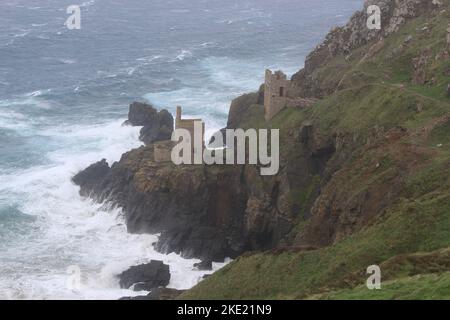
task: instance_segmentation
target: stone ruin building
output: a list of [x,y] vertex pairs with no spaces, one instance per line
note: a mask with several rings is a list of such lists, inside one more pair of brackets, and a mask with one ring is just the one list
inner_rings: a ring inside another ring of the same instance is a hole
[[[189,131],[191,136],[192,151],[191,152],[193,158],[196,153],[200,152],[202,153],[205,146],[204,141],[205,129],[205,125],[202,119],[182,119],[182,108],[178,105],[176,111],[175,125],[175,129],[185,129]],[[167,162],[171,161],[171,154],[172,150],[176,143],[170,140],[165,141],[161,141],[154,144],[154,158],[155,162]],[[196,122],[200,122],[202,126],[201,141],[203,146],[201,150],[197,150],[194,144],[194,130]]]
[[[292,83],[282,71],[273,72],[270,70],[266,70],[265,76],[264,93],[264,108],[266,121],[270,121],[272,119],[280,112],[284,109],[292,107],[299,108],[304,108],[309,106],[317,100],[313,99],[309,99],[298,97],[293,97],[293,91]],[[192,140],[192,156],[198,152],[202,153],[205,146],[204,140],[205,130],[205,125],[202,119],[182,119],[182,108],[177,105],[175,123],[175,129],[185,129],[189,131],[193,140],[195,123],[200,122],[202,126],[202,134],[201,138],[202,144],[202,150],[197,150]],[[155,162],[167,162],[171,161],[171,152],[175,142],[168,140],[154,143],[154,158]]]
[[[199,152],[202,153],[205,146],[204,141],[205,129],[205,125],[202,119],[196,118],[198,119],[182,119],[182,108],[179,106],[177,106],[175,124],[175,129],[184,129],[189,130],[192,141],[191,140],[192,148],[192,155],[193,155]],[[199,123],[197,122],[201,123],[202,127],[201,138],[202,144],[202,148],[201,150],[197,150],[193,139],[194,139],[194,131],[195,123]]]
[[154,144],[154,161],[157,162],[170,162],[171,160],[171,153],[174,146],[175,145],[173,141],[169,140],[164,140],[166,141],[162,141],[156,142]]
[[281,71],[272,72],[271,70],[266,70],[265,76],[264,93],[264,100],[265,120],[269,121],[285,108],[295,107],[296,108],[304,108],[309,106],[315,102],[315,99],[309,99],[298,97],[294,97],[294,89],[291,81],[287,79],[287,76]]
[[266,70],[265,76],[264,95],[264,99],[265,117],[266,121],[270,120],[283,109],[287,106],[287,97],[290,86],[290,82],[285,74],[281,71],[277,71],[273,73],[271,70]]

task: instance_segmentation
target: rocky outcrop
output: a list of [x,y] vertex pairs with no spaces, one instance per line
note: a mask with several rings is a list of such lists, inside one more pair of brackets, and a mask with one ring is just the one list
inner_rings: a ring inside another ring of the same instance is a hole
[[162,261],[158,261],[152,260],[151,263],[134,266],[125,271],[118,276],[120,280],[120,287],[127,289],[133,287],[133,290],[138,291],[149,291],[162,286],[168,286],[170,279],[170,275],[169,266],[164,264]]
[[242,119],[246,117],[246,113],[250,110],[248,109],[253,105],[264,105],[264,86],[261,86],[260,91],[253,93],[245,94],[233,100],[230,107],[228,117],[227,128],[237,128],[242,124]]
[[[132,233],[161,233],[156,249],[164,253],[176,252],[184,256],[216,261],[220,261],[227,257],[235,257],[249,250],[262,250],[294,245],[298,247],[317,247],[328,245],[361,227],[379,213],[396,198],[401,180],[391,179],[388,189],[389,196],[381,197],[384,185],[375,185],[356,194],[352,190],[339,187],[348,184],[350,168],[344,166],[361,142],[355,133],[332,131],[323,134],[314,123],[305,121],[297,126],[283,129],[279,175],[272,177],[261,177],[257,166],[248,165],[232,166],[176,166],[169,162],[161,163],[155,162],[153,138],[149,139],[147,145],[124,154],[120,161],[109,167],[105,161],[95,164],[74,177],[74,182],[81,186],[81,194],[88,195],[100,201],[110,201],[123,208],[128,229]],[[305,68],[293,77],[299,93],[298,106],[306,105],[335,90],[341,81],[338,77],[329,83],[319,82],[316,71],[324,61],[339,54],[345,54],[373,40],[374,44],[365,56],[368,60],[386,45],[380,38],[393,32],[408,19],[438,6],[431,1],[417,0],[402,0],[390,1],[366,1],[366,7],[370,4],[379,4],[383,13],[382,31],[370,30],[366,28],[367,15],[363,12],[356,13],[346,26],[334,29],[327,37],[324,43],[316,48],[308,57]],[[236,98],[231,104],[227,128],[244,128],[255,123],[264,123],[263,88],[258,91]],[[149,133],[155,128],[172,127],[173,119],[164,113],[142,104],[133,104],[130,110],[130,123],[149,127]],[[300,222],[309,221],[302,233],[292,229]],[[378,142],[384,133],[382,129],[369,138]]]
[[[304,69],[293,75],[292,80],[294,84],[296,95],[306,98],[321,98],[335,91],[339,83],[339,79],[331,83],[319,81],[317,71],[323,65],[324,61],[330,60],[338,55],[348,55],[351,51],[371,42],[375,43],[387,36],[397,31],[407,20],[418,16],[426,12],[432,12],[439,9],[441,5],[438,1],[422,0],[366,0],[362,11],[356,12],[345,26],[332,29],[323,42],[319,45],[306,57]],[[378,5],[381,11],[381,30],[371,29],[367,28],[367,22],[368,18],[367,9],[371,5]]]
[[147,144],[159,141],[170,140],[173,131],[174,121],[173,116],[168,111],[164,109],[158,112],[153,106],[143,103],[135,102],[130,105],[128,119],[124,124],[135,126],[141,126],[143,127],[140,132],[140,140]]
[[200,262],[195,264],[194,265],[195,268],[201,271],[208,271],[212,270],[212,261],[210,260],[204,260]]
[[[248,250],[265,250],[278,245],[283,242],[295,224],[298,216],[307,212],[318,192],[319,186],[312,177],[319,176],[324,172],[325,165],[335,150],[332,140],[327,140],[316,136],[312,125],[306,123],[304,128],[292,129],[284,143],[291,146],[288,150],[282,152],[280,173],[276,176],[261,176],[257,165],[215,166],[192,165],[178,166],[171,163],[155,163],[154,158],[154,149],[152,145],[144,146],[124,154],[119,162],[115,163],[109,168],[103,163],[94,165],[78,175],[74,181],[81,186],[81,194],[90,196],[99,201],[108,200],[123,208],[128,229],[131,233],[161,233],[156,249],[166,253],[175,252],[189,258],[193,257],[208,260],[221,261],[227,257],[236,257]],[[291,201],[292,194],[305,193],[305,203],[295,203]],[[253,105],[262,117],[263,105]],[[100,168],[102,172],[95,172],[95,168]],[[291,149],[296,149],[294,158]]]
[[208,259],[221,260],[229,256],[235,257],[246,249],[243,225],[247,196],[245,185],[241,183],[242,167],[229,168],[223,171],[212,168],[207,169],[202,166],[183,166],[177,167],[171,163],[156,164],[153,160],[153,147],[149,146],[131,151],[123,156],[120,162],[113,165],[107,176],[97,181],[96,185],[82,184],[81,193],[92,196],[99,201],[110,200],[123,207],[129,233],[161,233],[157,246],[159,251],[181,253],[186,257],[195,257]]
[[105,159],[100,161],[89,166],[89,167],[75,175],[72,180],[76,185],[80,186],[80,194],[83,196],[89,196],[91,193],[95,195],[101,193],[103,190],[103,188],[99,181],[103,181],[108,175],[111,169]]

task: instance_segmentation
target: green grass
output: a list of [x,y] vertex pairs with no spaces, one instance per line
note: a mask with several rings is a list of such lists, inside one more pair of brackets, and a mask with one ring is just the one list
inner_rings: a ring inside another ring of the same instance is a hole
[[367,276],[363,273],[369,265],[380,264],[398,255],[419,252],[428,252],[442,248],[450,248],[450,193],[429,199],[402,200],[393,208],[380,217],[370,226],[352,235],[332,246],[309,252],[287,252],[279,254],[261,253],[240,258],[187,292],[182,298],[203,299],[300,299],[321,291],[327,291],[333,288],[344,288],[350,283],[364,283]]
[[338,300],[450,300],[450,271],[442,274],[430,274],[422,275],[390,281],[383,284],[381,290],[370,290],[365,286],[361,286],[351,289],[347,289],[320,295],[308,297],[311,299]]
[[[341,133],[354,138],[341,167],[341,187],[347,189],[348,200],[364,191],[389,189],[392,180],[399,179],[401,190],[389,206],[356,231],[327,247],[307,252],[294,249],[255,253],[244,255],[182,295],[181,298],[198,299],[450,299],[450,263],[448,259],[450,242],[450,121],[437,125],[428,136],[423,133],[423,139],[414,137],[413,133],[432,124],[438,119],[450,113],[450,99],[445,92],[449,82],[450,60],[434,59],[444,49],[447,24],[450,19],[450,9],[435,16],[424,16],[410,21],[397,32],[385,39],[384,47],[365,61],[358,63],[373,43],[354,51],[351,57],[338,56],[320,67],[315,75],[321,84],[337,83],[344,75],[343,88],[303,110],[287,109],[280,113],[268,124],[263,120],[263,106],[253,105],[247,110],[242,122],[244,128],[281,128],[281,156],[292,161],[298,157],[292,132],[296,132],[306,123],[311,123],[322,138],[329,139]],[[303,233],[308,226],[304,204],[310,201],[316,187],[323,182],[313,176],[302,188],[292,189],[289,195],[290,202],[298,208],[297,224],[290,237]],[[412,85],[412,59],[420,55],[425,47],[431,47],[432,57],[427,67],[427,75],[435,81],[422,86]],[[378,147],[366,148],[366,143],[379,128],[385,134],[390,128],[402,127],[409,133],[406,137]],[[372,291],[365,288],[366,268],[374,264],[382,266],[383,289]],[[403,43],[408,34],[413,36],[408,44]],[[421,30],[426,23],[430,32]],[[449,8],[450,0],[445,0],[445,5]]]
[[447,149],[450,147],[450,120],[438,126],[432,131],[428,141],[430,146],[435,147],[439,145]]
[[289,196],[290,202],[297,207],[299,211],[298,216],[301,220],[299,222],[303,219],[307,205],[312,199],[315,190],[319,187],[320,181],[320,176],[314,176],[309,179],[309,181],[304,188],[295,189],[290,191]]

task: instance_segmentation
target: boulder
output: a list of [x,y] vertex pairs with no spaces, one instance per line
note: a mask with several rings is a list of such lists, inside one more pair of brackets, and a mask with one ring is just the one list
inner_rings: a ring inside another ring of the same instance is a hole
[[[102,160],[98,162],[91,165],[85,169],[74,176],[72,180],[76,185],[80,186],[80,195],[86,196],[90,194],[90,192],[101,192],[101,185],[98,184],[98,182],[103,180],[110,172],[110,168],[106,160],[102,158]],[[89,190],[89,192],[85,192],[85,190]]]
[[129,108],[128,119],[126,123],[133,126],[144,126],[151,125],[157,123],[158,119],[158,113],[156,109],[151,105],[144,103],[137,102],[133,102]]
[[162,110],[158,112],[158,120],[161,128],[162,127],[173,128],[174,122],[174,120],[172,114],[165,109],[162,109]]
[[204,260],[202,261],[194,264],[194,267],[198,269],[199,270],[204,271],[208,271],[212,270],[212,261],[210,260]]
[[134,266],[125,271],[118,276],[120,280],[120,288],[130,289],[134,284],[134,291],[149,291],[155,288],[168,285],[170,280],[170,273],[169,266],[165,264],[161,261],[152,260],[151,263]]
[[155,142],[163,141],[172,139],[171,138],[172,132],[172,128],[164,127],[166,126],[160,127],[158,125],[150,126],[144,126],[141,130],[139,139],[145,143],[147,145],[151,144]]
[[[364,4],[364,9],[353,14],[350,20],[346,25],[332,29],[326,36],[324,41],[313,50],[306,58],[304,68],[292,76],[295,95],[307,98],[321,98],[334,92],[339,85],[340,81],[319,81],[318,76],[318,72],[324,62],[340,54],[347,55],[354,50],[372,42],[375,43],[395,32],[410,19],[418,16],[426,12],[432,12],[442,6],[435,1],[419,0],[404,0],[400,1],[384,0],[366,0]],[[367,28],[367,10],[369,5],[378,5],[381,11],[381,30]]]
[[[265,250],[278,244],[290,230],[296,215],[300,208],[291,204],[289,195],[292,190],[298,190],[309,184],[311,176],[320,175],[324,169],[324,165],[333,154],[333,141],[319,138],[312,128],[300,138],[295,130],[289,134],[289,142],[298,149],[298,155],[295,161],[286,162],[278,176],[268,177],[261,176],[258,168],[252,165],[232,166],[174,166],[172,162],[155,163],[155,146],[142,146],[123,155],[120,161],[114,164],[105,179],[98,180],[96,185],[83,188],[82,193],[103,201],[108,200],[123,208],[128,232],[139,234],[146,233],[161,234],[155,247],[159,252],[166,253],[174,252],[188,258],[197,258],[201,260],[223,261],[227,257],[234,258],[249,250]],[[305,205],[308,209],[312,205],[319,190],[319,185],[315,185],[311,193],[311,197]],[[262,105],[259,109],[262,115],[263,110]]]
[[167,110],[163,109],[158,112],[152,105],[138,102],[134,102],[130,105],[128,119],[124,124],[135,126],[141,126],[143,127],[140,132],[140,140],[147,144],[147,145],[157,141],[170,140],[173,131],[174,121],[173,116]]

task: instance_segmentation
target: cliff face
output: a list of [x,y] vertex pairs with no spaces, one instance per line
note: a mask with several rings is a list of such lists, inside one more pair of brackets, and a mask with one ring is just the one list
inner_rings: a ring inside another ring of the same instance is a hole
[[294,155],[295,161],[282,158],[281,172],[275,177],[260,177],[259,167],[246,165],[238,166],[176,166],[171,163],[158,163],[154,161],[153,145],[144,146],[123,155],[121,160],[109,167],[105,160],[95,164],[73,177],[73,181],[81,187],[81,194],[102,201],[111,201],[124,209],[128,231],[135,233],[162,233],[156,248],[163,252],[176,252],[188,257],[218,260],[222,260],[226,257],[236,257],[246,251],[261,250],[272,248],[282,243],[297,221],[299,209],[306,212],[306,207],[312,205],[312,201],[300,204],[292,200],[297,190],[308,187],[308,198],[313,199],[318,190],[318,183],[310,188],[310,182],[317,179],[324,170],[326,162],[334,153],[334,145],[315,141],[309,125],[290,132],[290,139],[299,148]]
[[[336,27],[326,36],[325,40],[312,51],[307,57],[305,61],[305,67],[292,77],[298,95],[303,97],[322,98],[334,92],[338,89],[343,89],[340,75],[346,72],[345,64],[340,64],[336,65],[337,73],[330,78],[328,74],[321,73],[322,68],[326,62],[338,56],[343,56],[345,60],[349,60],[356,50],[370,43],[374,44],[394,33],[409,20],[427,13],[441,10],[443,6],[441,1],[409,0],[366,0],[364,4],[364,9],[355,13],[344,27]],[[368,19],[367,8],[372,5],[378,5],[381,11],[381,30],[372,30],[367,27],[367,21]],[[376,45],[372,49],[376,49]]]
[[138,126],[142,126],[139,139],[146,144],[150,144],[154,142],[170,140],[174,125],[174,120],[172,115],[168,111],[164,109],[158,112],[153,106],[143,103],[135,102],[130,105],[129,115],[128,120],[124,123],[127,125]]
[[[307,170],[303,162],[300,184],[290,184],[290,203],[295,206],[293,227],[275,249],[243,256],[184,294],[181,298],[200,299],[326,299],[353,298],[376,299],[445,299],[450,297],[450,266],[448,256],[450,245],[450,168],[450,99],[447,93],[450,65],[447,27],[450,20],[450,1],[403,0],[393,1],[368,1],[381,7],[383,22],[381,31],[367,30],[365,11],[356,13],[346,26],[332,30],[323,43],[308,56],[304,69],[292,77],[298,96],[320,98],[312,107],[302,110],[289,108],[277,115],[267,126],[281,129],[283,159],[289,164],[301,162],[299,150],[308,150],[311,167]],[[236,100],[231,112],[234,119],[242,119],[240,125],[258,127],[264,125],[257,113],[256,94]],[[367,267],[375,264],[382,268],[383,290],[370,291],[365,288]],[[253,123],[247,119],[252,114]],[[308,180],[305,175],[316,177]]]
[[[420,251],[432,252],[445,262],[447,252],[436,251],[450,246],[448,223],[450,188],[449,118],[450,102],[446,94],[450,72],[449,48],[446,40],[450,9],[450,1],[406,0],[368,0],[364,5],[378,4],[382,11],[382,31],[367,30],[365,10],[354,15],[346,26],[334,29],[308,57],[304,68],[292,77],[298,97],[320,99],[311,107],[304,109],[287,108],[268,123],[264,120],[263,89],[235,99],[230,108],[227,128],[280,128],[280,173],[273,177],[261,177],[256,166],[176,166],[169,163],[154,163],[153,144],[125,153],[121,160],[110,167],[104,162],[97,163],[74,177],[74,182],[81,186],[81,193],[101,201],[108,200],[123,207],[129,232],[162,233],[157,246],[163,252],[178,252],[187,257],[220,260],[227,256],[236,257],[247,251],[271,251],[240,258],[224,270],[209,278],[184,296],[192,298],[265,298],[284,297],[297,298],[321,292],[322,288],[338,287],[363,282],[365,267],[402,255],[410,255]],[[392,270],[392,279],[398,275]]]

